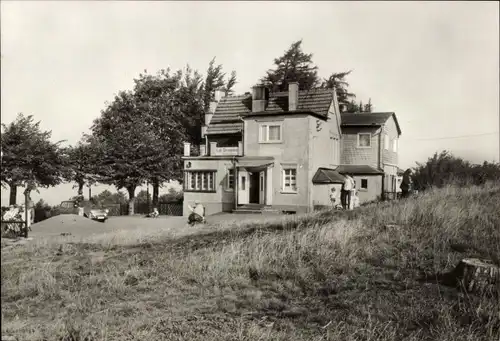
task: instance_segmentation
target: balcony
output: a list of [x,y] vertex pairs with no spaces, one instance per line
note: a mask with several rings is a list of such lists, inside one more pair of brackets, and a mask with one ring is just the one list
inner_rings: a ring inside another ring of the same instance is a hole
[[[201,145],[197,147],[189,145],[191,143],[184,143],[184,156],[243,156],[243,146],[241,141],[239,141],[237,146],[225,147],[221,147],[217,146],[217,142],[210,142],[208,152],[205,145]],[[192,151],[192,147],[196,148]]]

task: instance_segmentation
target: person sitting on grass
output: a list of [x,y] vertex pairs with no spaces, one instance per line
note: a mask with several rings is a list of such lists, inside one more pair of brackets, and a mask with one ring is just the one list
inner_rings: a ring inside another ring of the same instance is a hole
[[194,207],[190,207],[192,206],[188,205],[189,210],[190,208],[191,213],[188,218],[188,222],[190,225],[194,225],[196,223],[204,223],[205,221],[205,209],[203,205],[198,201],[196,200],[194,203]]
[[153,211],[154,212],[152,212],[147,215],[146,216],[146,217],[151,218],[157,218],[159,215],[158,209],[156,208],[154,208]]

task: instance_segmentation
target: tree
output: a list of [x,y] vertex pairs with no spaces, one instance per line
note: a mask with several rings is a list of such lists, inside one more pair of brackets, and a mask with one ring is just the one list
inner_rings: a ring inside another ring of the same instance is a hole
[[129,195],[129,214],[133,215],[134,211],[135,190],[151,175],[146,169],[157,160],[155,145],[155,135],[151,128],[152,124],[151,115],[145,114],[139,110],[135,97],[132,92],[121,91],[109,105],[101,113],[101,117],[95,120],[92,126],[92,135],[100,147],[98,156],[102,161],[96,171],[100,178],[100,182],[113,185],[119,190],[125,188]]
[[163,182],[171,180],[182,180],[182,166],[181,157],[183,149],[183,142],[199,143],[201,139],[201,120],[203,116],[202,77],[197,71],[193,71],[188,65],[184,74],[180,70],[171,76],[169,70],[162,70],[156,75],[141,75],[135,81],[134,96],[138,107],[144,120],[150,123],[148,129],[152,136],[149,147],[155,151],[154,161],[145,165],[144,171],[148,174],[147,178],[153,186],[153,205],[158,206],[159,188]]
[[169,193],[163,194],[160,198],[160,202],[163,203],[169,203],[182,201],[183,197],[183,193],[181,189],[181,191],[178,191],[174,188],[170,188],[168,192]]
[[225,83],[224,81],[225,73],[223,72],[223,68],[222,64],[215,65],[215,56],[210,62],[208,67],[204,85],[204,92],[203,96],[204,100],[204,110],[208,112],[210,103],[214,98],[214,91],[220,88],[224,87]]
[[3,132],[1,135],[1,147],[3,154],[1,172],[1,180],[2,186],[8,185],[10,189],[10,205],[16,204],[17,190],[18,186],[23,185],[26,187],[25,192],[29,197],[31,191],[39,187],[48,187],[55,186],[61,183],[67,169],[67,163],[63,155],[60,145],[62,141],[55,143],[51,142],[51,131],[42,131],[40,127],[40,122],[35,122],[32,115],[25,116],[20,112],[14,122],[7,125],[2,123]]
[[302,51],[302,39],[293,43],[284,53],[281,57],[274,59],[274,69],[267,70],[266,74],[261,81],[270,88],[272,92],[279,91],[288,91],[288,83],[294,81],[299,82],[299,90],[309,90],[315,87],[319,83],[319,79],[317,75],[317,66],[314,66],[312,62],[312,54],[307,54]]
[[352,102],[356,96],[356,95],[348,91],[349,84],[346,80],[346,77],[353,71],[351,70],[337,73],[333,73],[327,78],[323,80],[321,87],[324,88],[331,89],[335,88],[339,105],[346,105],[348,108],[348,112],[354,112],[356,111],[349,111],[349,108],[353,110]]
[[75,182],[78,189],[78,196],[83,196],[83,188],[85,185],[90,186],[97,181],[96,172],[95,168],[98,163],[98,159],[96,158],[99,154],[94,141],[96,141],[90,137],[85,137],[75,146],[71,146],[65,149],[65,153],[68,158],[69,168],[65,176],[65,179],[70,182]]
[[112,192],[108,190],[104,190],[99,194],[95,196],[91,197],[93,202],[100,206],[118,204],[122,205],[127,203],[127,199],[124,193],[120,191],[113,193]]
[[370,97],[368,103],[364,106],[364,110],[362,111],[366,112],[371,113],[373,109],[372,102],[371,104],[371,99]]
[[441,187],[453,183],[463,186],[469,184],[479,185],[484,183],[489,180],[496,180],[500,179],[500,164],[491,163],[485,162],[481,165],[476,165],[464,160],[460,157],[456,157],[448,151],[443,151],[437,154],[437,152],[424,163],[417,163],[417,167],[414,168],[414,173],[413,177],[415,185],[418,190],[425,190],[434,187]]
[[233,88],[237,83],[236,75],[236,71],[233,70],[226,83],[225,88],[225,96],[232,95],[234,91],[232,90]]
[[151,195],[145,190],[141,190],[137,195],[136,197],[136,201],[139,203],[146,203],[151,202]]

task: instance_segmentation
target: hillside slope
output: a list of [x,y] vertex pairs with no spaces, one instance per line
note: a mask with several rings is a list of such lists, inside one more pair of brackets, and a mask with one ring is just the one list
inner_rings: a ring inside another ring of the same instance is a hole
[[201,234],[161,240],[134,246],[79,244],[2,251],[2,334],[14,335],[23,340],[347,340],[498,340],[500,336],[500,304],[497,297],[465,295],[455,288],[443,286],[431,280],[434,274],[451,270],[463,257],[481,257],[500,262],[500,184],[458,189],[451,187],[426,193],[417,198],[395,203],[382,203],[361,208],[354,212],[322,212],[270,222],[228,226]]

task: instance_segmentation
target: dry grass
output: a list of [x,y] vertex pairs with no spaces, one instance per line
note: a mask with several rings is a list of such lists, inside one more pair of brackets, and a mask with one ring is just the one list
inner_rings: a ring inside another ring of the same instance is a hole
[[469,256],[487,257],[500,262],[500,186],[496,184],[488,187],[450,188],[428,192],[417,198],[397,203],[382,203],[365,207],[355,212],[323,212],[294,217],[275,218],[266,222],[234,222],[195,229],[179,229],[151,231],[139,235],[132,231],[119,235],[109,235],[56,244],[34,244],[2,251],[2,334],[16,335],[21,340],[226,340],[497,340],[500,335],[500,304],[497,297],[465,295],[458,290],[420,279],[434,273],[451,270],[460,259]]

